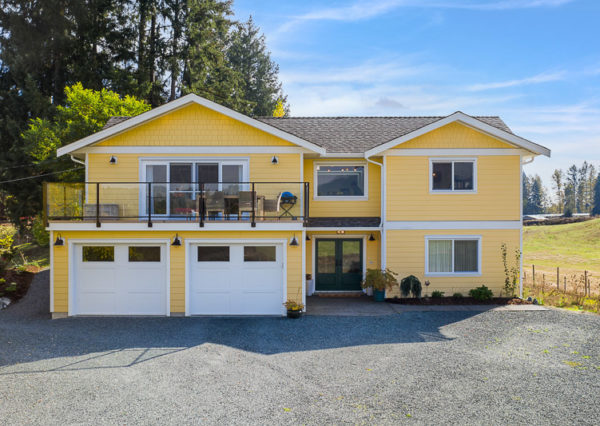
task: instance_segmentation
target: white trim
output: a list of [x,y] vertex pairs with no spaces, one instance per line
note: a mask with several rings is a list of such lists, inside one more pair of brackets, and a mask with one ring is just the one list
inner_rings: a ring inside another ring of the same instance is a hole
[[382,270],[387,268],[387,263],[387,156],[383,156],[383,164],[381,172],[382,187],[381,192],[382,190],[381,223],[381,233],[380,266]]
[[[49,248],[50,278],[50,285],[49,308],[51,313],[54,313],[54,270],[55,269],[54,262],[54,251],[56,247],[54,244],[54,235],[53,231],[49,231]],[[65,247],[63,246],[60,248],[65,249]]]
[[520,267],[519,284],[519,297],[523,298],[523,159],[521,156],[520,163],[520,169],[519,182],[520,188],[519,195],[520,217],[520,226],[519,230],[520,236],[520,248],[519,246],[520,254],[520,262],[519,269]]
[[[358,232],[373,231],[379,231],[382,229],[379,227],[306,227],[305,229],[312,232],[317,231],[323,231],[334,232],[337,230],[343,230],[346,232],[350,232],[354,231]],[[345,235],[343,234],[336,234],[336,236],[341,235]]]
[[302,295],[302,303],[304,306],[304,312],[306,312],[306,230],[303,228],[301,238],[302,238],[301,251],[302,249],[301,273]]
[[295,231],[302,231],[303,225],[301,220],[295,221],[298,223],[266,223],[256,222],[256,227],[251,227],[251,222],[244,223],[221,221],[214,223],[207,221],[204,222],[205,227],[199,227],[198,222],[188,222],[183,220],[179,222],[174,221],[168,222],[153,222],[153,227],[149,228],[146,221],[134,222],[119,222],[101,223],[101,227],[97,228],[95,222],[50,222],[47,229],[57,231],[166,231],[177,231],[181,232],[186,231]]
[[389,230],[500,230],[521,229],[521,222],[516,220],[514,221],[389,221],[385,222],[385,228]]
[[187,238],[184,245],[185,249],[185,287],[184,291],[185,299],[185,316],[191,316],[189,303],[190,301],[190,277],[189,270],[191,266],[189,258],[192,254],[191,249],[192,245],[234,244],[240,245],[253,244],[274,244],[282,246],[282,263],[283,285],[282,316],[285,316],[284,304],[287,299],[287,289],[288,285],[287,274],[287,260],[288,238],[268,239],[262,239],[256,238],[250,239],[240,238],[236,239],[208,238]]
[[365,158],[363,154],[364,153],[350,153],[330,152],[332,153],[328,153],[322,154],[323,157],[328,158]]
[[264,123],[239,113],[216,103],[203,98],[194,94],[190,94],[158,107],[103,130],[58,149],[57,154],[58,157],[70,153],[86,146],[100,141],[114,135],[134,127],[160,116],[193,103],[200,105],[270,134],[320,154],[325,154],[326,150],[323,148],[305,140]]
[[[150,316],[170,316],[170,291],[171,287],[170,266],[170,252],[169,254],[171,240],[162,238],[161,239],[153,238],[138,238],[130,239],[112,238],[110,239],[102,238],[96,239],[69,239],[68,246],[68,316],[74,316],[76,311],[74,303],[75,297],[75,286],[74,279],[77,262],[75,258],[76,252],[74,248],[75,245],[88,244],[106,244],[115,245],[138,244],[159,244],[165,246],[166,278],[166,282],[165,315],[147,315]],[[96,315],[121,316],[113,314],[94,314]]]
[[432,149],[390,149],[384,152],[384,155],[395,156],[455,156],[453,155],[462,156],[502,156],[521,155],[529,152],[522,149],[509,149],[511,148],[503,149],[448,149],[434,148]]
[[[477,194],[477,158],[469,157],[470,158],[446,157],[447,158],[439,157],[429,158],[429,194]],[[454,190],[454,164],[457,162],[469,162],[473,164],[473,189],[467,190]],[[451,163],[451,181],[452,189],[448,190],[439,190],[433,189],[433,163]]]
[[313,152],[301,147],[279,146],[245,146],[241,145],[235,146],[225,146],[221,145],[209,146],[183,146],[180,145],[176,146],[92,146],[81,149],[77,152],[95,154],[193,154],[275,154],[300,153]]
[[544,155],[550,157],[551,151],[547,148],[515,135],[490,125],[459,111],[405,135],[371,149],[365,152],[364,156],[367,157],[373,156],[429,132],[454,122],[459,122],[474,129],[511,144],[525,149],[536,154]]
[[[425,235],[425,264],[424,275],[427,277],[477,277],[482,276],[482,235]],[[478,272],[429,272],[429,240],[452,240],[452,267],[454,270],[454,240],[478,240],[478,257],[477,261],[478,265]]]
[[[368,186],[369,182],[368,177],[368,162],[362,161],[334,162],[334,163],[326,161],[313,161],[313,201],[366,201],[369,199],[368,194]],[[347,166],[362,166],[364,171],[364,180],[363,184],[364,190],[364,195],[360,196],[318,196],[318,185],[317,168],[322,166],[340,167]]]

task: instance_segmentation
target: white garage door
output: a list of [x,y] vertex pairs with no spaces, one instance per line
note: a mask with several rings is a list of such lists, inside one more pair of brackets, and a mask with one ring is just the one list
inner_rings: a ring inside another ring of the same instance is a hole
[[189,314],[194,315],[283,315],[283,299],[283,252],[281,244],[252,244],[191,245],[190,253]]
[[164,244],[76,244],[74,252],[75,259],[74,300],[73,314],[86,315],[167,315],[167,285],[166,250]]

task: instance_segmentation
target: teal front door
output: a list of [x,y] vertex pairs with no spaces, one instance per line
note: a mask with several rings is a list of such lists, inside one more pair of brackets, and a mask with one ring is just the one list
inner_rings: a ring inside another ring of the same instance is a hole
[[315,291],[357,291],[361,290],[361,283],[363,275],[363,243],[362,239],[316,239],[316,274]]

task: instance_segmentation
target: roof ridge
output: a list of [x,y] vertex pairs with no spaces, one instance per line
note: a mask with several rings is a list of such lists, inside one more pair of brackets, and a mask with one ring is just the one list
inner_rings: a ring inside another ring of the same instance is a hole
[[[257,119],[271,119],[275,120],[288,119],[353,119],[358,118],[379,119],[384,118],[384,119],[407,118],[443,118],[448,117],[441,115],[425,115],[421,116],[300,116],[282,117],[260,116],[254,117]],[[475,115],[470,117],[489,118],[501,118],[497,115]]]

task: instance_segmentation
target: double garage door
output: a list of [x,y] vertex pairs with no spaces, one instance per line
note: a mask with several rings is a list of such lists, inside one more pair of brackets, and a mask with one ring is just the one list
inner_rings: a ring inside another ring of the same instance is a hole
[[[283,247],[277,244],[250,243],[236,244],[189,244],[186,301],[186,312],[191,315],[279,315],[283,314],[284,288]],[[74,246],[73,315],[167,315],[169,311],[167,263],[167,244],[128,244],[78,244]]]

